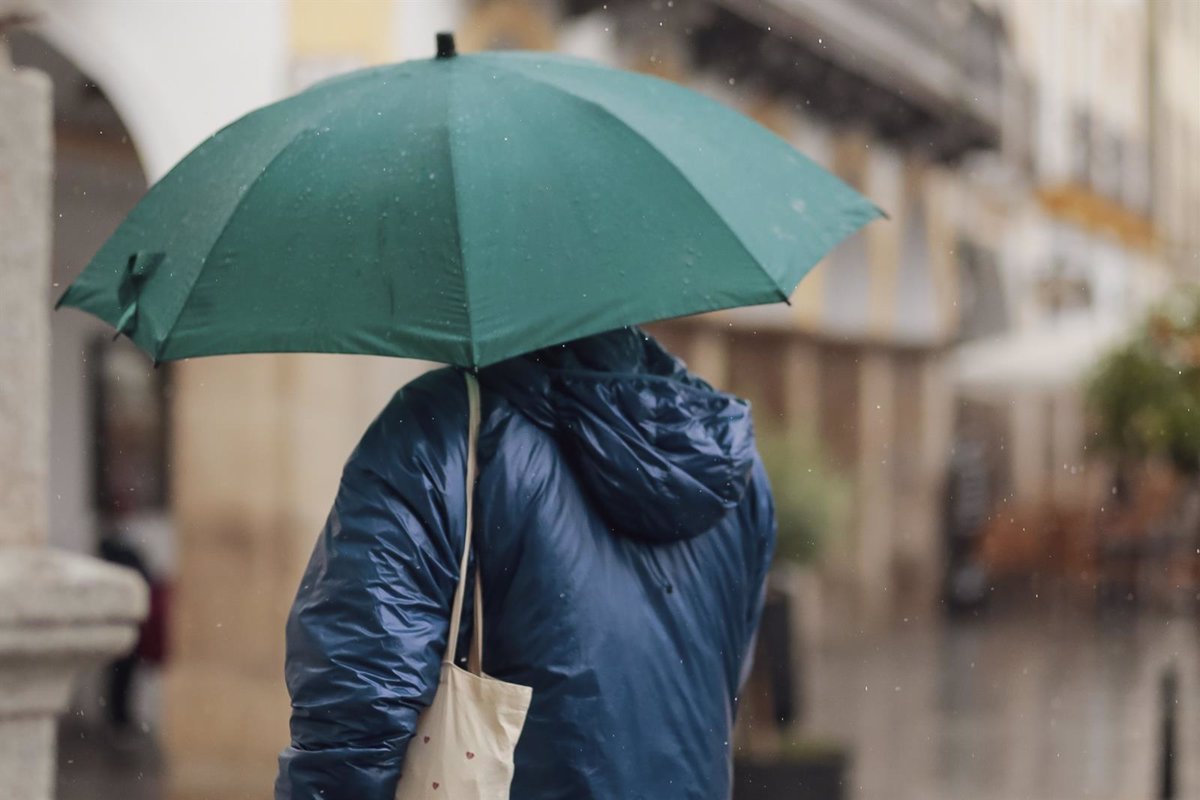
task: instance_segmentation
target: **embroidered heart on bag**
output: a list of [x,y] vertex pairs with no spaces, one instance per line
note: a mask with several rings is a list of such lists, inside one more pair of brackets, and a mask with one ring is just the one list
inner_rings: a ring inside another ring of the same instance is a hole
[[430,737],[428,736],[424,736],[423,739],[424,743],[428,743],[430,741]]
[[476,755],[472,752],[468,751],[465,754],[467,759],[469,760],[474,758],[475,756]]
[[434,782],[432,783],[432,787],[435,791],[439,788],[440,784],[438,782]]

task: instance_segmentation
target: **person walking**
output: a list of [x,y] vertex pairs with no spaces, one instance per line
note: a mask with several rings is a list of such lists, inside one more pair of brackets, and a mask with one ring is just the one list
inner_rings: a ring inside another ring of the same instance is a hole
[[[99,316],[158,362],[241,353],[313,352],[420,358],[459,367],[421,378],[397,394],[356,448],[296,599],[288,629],[287,679],[293,700],[292,743],[281,755],[276,797],[420,799],[451,787],[426,769],[477,784],[454,800],[515,797],[720,797],[729,793],[730,732],[773,541],[773,513],[745,402],[711,389],[629,324],[789,300],[799,283],[838,243],[883,214],[879,208],[762,126],[711,98],[667,81],[558,55],[521,52],[459,55],[451,32],[441,32],[435,57],[349,72],[251,112],[204,141],[149,190],[56,303]],[[450,769],[446,747],[410,749],[415,733],[484,716],[500,729],[487,756],[466,748],[472,769]],[[484,768],[505,774],[497,792],[478,788]],[[564,346],[546,347],[606,328],[618,331]],[[476,717],[457,713],[480,698],[487,695]],[[469,671],[456,670],[458,652],[467,653]]]
[[[125,734],[134,729],[134,686],[139,666],[144,658],[143,653],[147,640],[156,638],[161,614],[148,614],[139,629],[137,642],[131,649],[112,661],[109,666],[104,695],[105,709],[109,724],[115,733]],[[98,554],[102,560],[134,570],[146,583],[149,588],[156,583],[143,555],[122,534],[119,524],[113,519],[106,522],[105,529],[99,543]]]
[[[482,581],[485,674],[532,688],[532,703],[516,749],[511,796],[523,800],[725,799],[731,792],[731,731],[763,601],[763,587],[774,544],[774,511],[745,400],[712,389],[638,329],[621,329],[501,362],[478,373],[482,397],[471,565]],[[468,399],[459,370],[443,369],[426,374],[402,389],[369,428],[345,467],[336,500],[307,567],[287,624],[286,680],[292,700],[291,743],[280,755],[276,800],[392,800],[419,717],[436,692],[464,539]],[[470,630],[464,623],[457,653],[466,654]]]

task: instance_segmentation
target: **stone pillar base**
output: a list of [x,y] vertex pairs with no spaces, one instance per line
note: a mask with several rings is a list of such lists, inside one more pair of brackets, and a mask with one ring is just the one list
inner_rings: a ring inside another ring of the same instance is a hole
[[55,719],[67,706],[75,677],[81,670],[126,651],[135,643],[137,623],[145,616],[147,605],[146,585],[135,572],[80,555],[34,547],[0,546],[0,800],[51,800],[55,767]]

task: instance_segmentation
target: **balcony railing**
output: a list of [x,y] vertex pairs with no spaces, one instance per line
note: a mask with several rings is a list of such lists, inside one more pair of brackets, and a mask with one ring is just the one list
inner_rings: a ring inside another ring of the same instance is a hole
[[776,94],[793,97],[812,113],[839,121],[861,121],[884,137],[930,150],[936,159],[953,159],[972,149],[999,146],[1004,104],[1004,34],[999,18],[969,0],[689,0],[688,4],[647,3],[643,0],[563,0],[568,13],[585,13],[602,7],[624,19],[628,35],[673,26],[696,67],[763,84]]
[[721,0],[720,5],[812,50],[844,70],[942,122],[961,119],[972,124],[981,145],[993,145],[998,141],[1002,114],[1003,62],[1003,31],[999,19],[969,0]]

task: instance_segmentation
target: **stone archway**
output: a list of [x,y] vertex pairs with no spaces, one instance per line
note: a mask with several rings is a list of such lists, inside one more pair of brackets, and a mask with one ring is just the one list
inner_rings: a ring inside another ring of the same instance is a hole
[[[275,756],[286,742],[288,704],[281,677],[283,619],[342,462],[361,429],[394,390],[412,376],[414,365],[389,360],[295,355],[200,359],[174,368],[177,391],[172,406],[172,504],[179,542],[179,573],[173,600],[174,649],[164,688],[163,731],[172,797],[244,796],[262,792],[274,777]],[[98,81],[127,126],[140,160],[151,180],[161,174],[201,138],[244,111],[282,95],[291,60],[282,47],[286,15],[263,14],[262,8],[286,8],[286,3],[228,5],[195,2],[147,3],[136,0],[48,0],[38,32]]]
[[[34,33],[19,31],[8,36],[14,65],[38,70],[49,77],[54,85],[52,211],[50,286],[45,302],[52,303],[147,188],[138,155],[118,114],[100,88],[46,40]],[[92,410],[89,357],[95,342],[112,334],[103,323],[83,313],[65,311],[51,315],[50,477],[52,496],[49,512],[49,544],[80,552],[94,552],[93,465],[92,438],[87,429]]]
[[278,98],[287,86],[287,0],[274,0],[230,6],[193,0],[164,3],[153,0],[46,0],[36,19],[36,30],[100,85],[127,126],[149,179],[156,180],[201,140],[220,127],[252,109]]
[[39,9],[33,0],[0,0],[0,449],[0,563],[0,701],[0,796],[47,800],[53,795],[56,716],[66,708],[73,680],[79,670],[131,646],[135,623],[145,611],[145,588],[135,574],[86,557],[46,548],[48,499],[49,311],[51,200],[52,95],[48,76],[35,70],[10,67],[6,28]]
[[[127,173],[157,177],[200,139],[239,114],[279,95],[286,75],[286,1],[282,0],[233,7],[199,2],[156,3],[101,0],[0,0],[0,245],[0,450],[6,454],[0,465],[0,683],[0,796],[47,800],[53,795],[56,715],[66,707],[77,670],[128,649],[134,638],[133,623],[145,613],[145,588],[135,574],[47,546],[50,449],[47,445],[51,401],[71,391],[51,392],[50,324],[53,115],[51,83],[40,69],[9,69],[7,32],[27,23],[100,84],[128,129],[138,158],[130,164],[131,141],[122,144]],[[98,216],[109,210],[97,203],[87,205]]]
[[[166,497],[166,381],[170,370],[157,370],[127,339],[114,340],[109,327],[88,315],[68,309],[50,316],[49,493],[47,542],[52,547],[138,566],[160,586],[170,573],[173,544]],[[44,73],[53,82],[53,155],[50,287],[43,304],[48,308],[147,189],[140,161],[121,118],[98,86],[46,40],[31,31],[16,31],[8,36],[13,64]],[[117,792],[132,799],[153,794],[157,786],[155,737],[160,716],[159,669],[127,657],[118,668],[102,665],[81,677],[71,700],[72,712],[60,723],[57,780],[60,798],[92,797],[98,792]],[[112,741],[119,731],[127,747],[116,753]],[[128,770],[111,769],[111,763],[129,763]]]

